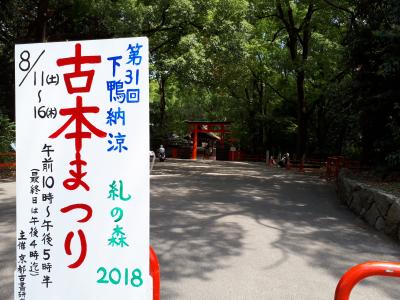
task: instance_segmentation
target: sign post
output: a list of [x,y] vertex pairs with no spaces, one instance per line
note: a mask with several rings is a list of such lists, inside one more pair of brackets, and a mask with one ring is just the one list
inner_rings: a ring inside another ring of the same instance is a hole
[[124,38],[118,39],[19,45],[15,46],[15,64],[17,148],[17,255],[15,281],[15,299],[21,300],[122,299],[150,299],[149,254],[149,101],[148,40],[144,38]]

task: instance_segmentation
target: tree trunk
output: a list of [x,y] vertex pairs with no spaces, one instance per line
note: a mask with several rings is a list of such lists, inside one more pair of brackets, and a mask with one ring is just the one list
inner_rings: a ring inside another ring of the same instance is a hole
[[[306,151],[307,139],[307,125],[308,113],[305,98],[305,91],[304,87],[305,75],[304,66],[308,58],[311,35],[311,21],[314,11],[314,1],[310,1],[306,15],[298,26],[296,26],[295,18],[289,1],[282,2],[282,0],[277,0],[276,7],[277,16],[282,22],[288,34],[288,39],[287,43],[291,60],[294,65],[296,72],[296,82],[298,111],[298,124],[296,153],[299,159],[302,159]],[[301,57],[297,48],[299,44],[301,47]]]
[[316,130],[316,134],[318,142],[319,150],[319,154],[325,156],[328,154],[327,147],[327,140],[328,128],[326,119],[326,115],[324,107],[327,104],[319,104],[321,105],[317,105],[316,109],[317,117],[316,123],[317,125]]
[[40,42],[46,42],[47,38],[47,32],[46,34],[47,29],[48,13],[49,4],[49,0],[40,0],[39,3],[38,8],[38,12],[36,21],[35,36],[35,41]]
[[297,157],[302,158],[305,153],[306,149],[307,139],[307,108],[305,98],[304,83],[305,75],[303,70],[296,72],[297,99],[298,103],[298,119],[297,142]]
[[160,128],[162,129],[164,125],[165,114],[166,104],[166,95],[165,97],[166,90],[165,92],[166,86],[166,77],[161,75],[161,76],[158,82],[159,84],[160,105],[159,110],[160,108]]

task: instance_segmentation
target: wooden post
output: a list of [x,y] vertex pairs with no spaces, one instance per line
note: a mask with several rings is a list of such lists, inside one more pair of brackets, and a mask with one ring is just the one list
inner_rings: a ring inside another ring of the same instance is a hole
[[197,139],[198,131],[197,124],[195,124],[194,127],[194,132],[193,130],[194,135],[193,140],[192,159],[195,160],[197,159]]
[[305,154],[303,154],[303,156],[301,158],[300,163],[299,172],[305,172],[304,168],[305,158]]
[[221,148],[224,148],[224,139],[225,129],[223,124],[219,125],[221,126],[221,138],[220,142],[222,146]]

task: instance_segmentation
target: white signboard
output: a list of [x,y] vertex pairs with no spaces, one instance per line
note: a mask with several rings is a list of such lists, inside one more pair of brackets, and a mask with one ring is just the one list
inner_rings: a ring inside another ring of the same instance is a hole
[[148,291],[151,284],[149,274],[149,109],[148,39],[144,38],[126,38],[120,39],[18,45],[15,49],[15,64],[17,147],[17,254],[15,284],[15,299],[26,300],[149,299]]

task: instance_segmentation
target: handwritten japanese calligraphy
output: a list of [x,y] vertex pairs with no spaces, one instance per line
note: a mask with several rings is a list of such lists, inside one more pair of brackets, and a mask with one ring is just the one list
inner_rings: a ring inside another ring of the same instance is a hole
[[18,169],[17,176],[17,210],[15,296],[17,300],[55,300],[86,299],[109,300],[109,295],[119,299],[133,298],[145,299],[150,285],[148,273],[149,265],[149,166],[148,156],[149,126],[148,42],[146,38],[125,38],[120,39],[17,45],[15,49],[15,66]]

